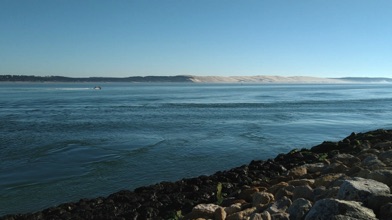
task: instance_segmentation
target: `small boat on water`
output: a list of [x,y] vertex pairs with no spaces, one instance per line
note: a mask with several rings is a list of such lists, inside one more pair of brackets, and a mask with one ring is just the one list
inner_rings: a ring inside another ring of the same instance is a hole
[[92,89],[99,90],[101,90],[101,87],[100,86],[96,86]]

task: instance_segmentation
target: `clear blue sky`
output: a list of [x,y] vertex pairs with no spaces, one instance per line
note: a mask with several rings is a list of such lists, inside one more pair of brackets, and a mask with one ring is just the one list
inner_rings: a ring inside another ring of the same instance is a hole
[[223,75],[233,76],[246,75],[317,76],[324,77],[365,76],[392,77],[392,1],[388,0],[218,0],[118,0],[0,0],[0,74],[46,75],[60,75],[74,77],[101,76],[112,76],[116,77],[154,75]]

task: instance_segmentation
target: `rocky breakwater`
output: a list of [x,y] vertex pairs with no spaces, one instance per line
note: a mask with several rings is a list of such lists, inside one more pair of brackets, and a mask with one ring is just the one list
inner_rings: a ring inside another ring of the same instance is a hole
[[291,219],[319,220],[336,219],[392,219],[392,195],[390,189],[392,185],[392,130],[378,130],[365,133],[353,134],[338,142],[325,142],[310,149],[294,150],[286,154],[280,154],[276,158],[265,161],[253,161],[249,164],[229,170],[218,172],[213,175],[181,180],[173,183],[165,182],[146,187],[142,187],[131,191],[126,190],[115,193],[105,198],[83,199],[74,203],[68,203],[34,213],[26,214],[8,215],[0,218],[5,220],[24,219],[200,219],[232,220],[241,219]]

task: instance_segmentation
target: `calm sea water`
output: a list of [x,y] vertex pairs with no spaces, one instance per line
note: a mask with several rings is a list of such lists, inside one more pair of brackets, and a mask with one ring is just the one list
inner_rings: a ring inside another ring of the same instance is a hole
[[186,177],[193,177],[218,171],[249,163],[252,159],[267,159],[295,148],[311,147],[325,140],[337,141],[353,132],[361,132],[379,128],[392,129],[392,84],[348,85],[296,85],[184,84],[102,84],[102,90],[93,90],[93,84],[57,84],[1,83],[0,89],[0,215],[34,211],[65,202],[108,195],[122,189],[130,189],[163,181],[173,181]]

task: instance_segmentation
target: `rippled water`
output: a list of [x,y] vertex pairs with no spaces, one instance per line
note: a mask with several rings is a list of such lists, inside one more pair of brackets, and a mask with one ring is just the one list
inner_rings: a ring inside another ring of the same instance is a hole
[[163,181],[171,181],[215,172],[248,163],[253,159],[266,159],[294,148],[311,147],[325,140],[339,140],[354,131],[361,132],[379,128],[392,128],[392,84],[346,85],[289,85],[191,84],[132,84],[110,83],[102,84],[102,90],[94,90],[92,84],[59,84],[1,83],[0,91],[0,215],[34,211],[64,202],[107,195],[122,189],[130,189]]

